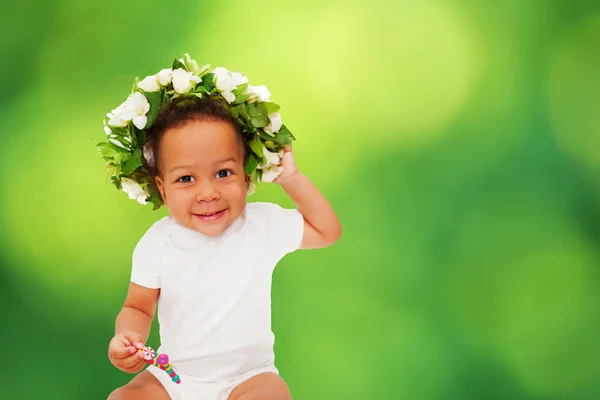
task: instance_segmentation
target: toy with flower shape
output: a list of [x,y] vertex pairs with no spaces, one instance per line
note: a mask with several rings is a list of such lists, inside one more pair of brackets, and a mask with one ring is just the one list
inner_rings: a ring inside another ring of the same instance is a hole
[[171,378],[176,384],[180,384],[181,380],[178,374],[176,374],[172,367],[169,363],[169,359],[167,355],[156,352],[150,347],[145,347],[142,349],[137,350],[143,353],[144,360],[149,364],[153,365],[165,371]]
[[271,182],[283,172],[281,161],[284,146],[296,139],[282,122],[279,112],[280,106],[269,101],[271,94],[265,86],[252,86],[243,74],[220,67],[212,69],[210,65],[201,66],[186,53],[182,59],[175,60],[171,68],[163,69],[154,75],[148,76],[142,80],[136,77],[131,96],[104,118],[104,128],[108,141],[97,144],[97,148],[107,163],[107,179],[141,204],[154,203],[153,211],[161,207],[163,203],[154,179],[142,165],[142,156],[146,139],[146,132],[155,122],[160,107],[165,103],[177,98],[215,96],[220,96],[229,103],[231,112],[242,132],[248,153],[244,168],[251,180],[247,195],[253,194],[256,185],[262,182]]

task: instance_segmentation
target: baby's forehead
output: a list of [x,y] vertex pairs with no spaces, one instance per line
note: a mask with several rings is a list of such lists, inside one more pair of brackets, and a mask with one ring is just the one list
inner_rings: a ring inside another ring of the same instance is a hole
[[226,135],[213,135],[202,132],[173,132],[173,135],[166,135],[161,147],[161,160],[165,165],[169,169],[182,165],[199,169],[209,169],[219,164],[223,164],[228,162],[239,163],[243,163],[244,153],[243,148],[235,137],[231,138]]

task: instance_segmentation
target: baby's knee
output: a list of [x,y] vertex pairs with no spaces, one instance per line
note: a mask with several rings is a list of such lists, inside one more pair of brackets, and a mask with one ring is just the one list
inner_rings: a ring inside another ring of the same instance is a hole
[[144,399],[140,395],[139,391],[133,390],[126,385],[115,390],[108,396],[107,400],[133,400]]
[[107,399],[108,400],[121,400],[128,399],[125,387],[122,387],[117,389],[110,393]]
[[148,371],[144,371],[136,376],[133,380],[126,385],[115,390],[109,395],[107,400],[146,400],[150,398],[158,400],[169,400],[170,398],[166,391],[157,379]]

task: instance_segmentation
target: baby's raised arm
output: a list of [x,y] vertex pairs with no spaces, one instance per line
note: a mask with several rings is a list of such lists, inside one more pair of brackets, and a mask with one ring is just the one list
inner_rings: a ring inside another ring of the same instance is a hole
[[148,338],[155,312],[160,289],[150,289],[130,282],[128,294],[122,309],[116,319],[115,336],[110,342],[108,354],[110,360],[116,367],[125,372],[134,373],[141,371],[146,364],[143,359],[143,354],[136,350],[143,348]]
[[342,228],[340,222],[333,209],[326,198],[319,190],[305,175],[298,171],[292,152],[291,146],[285,146],[284,153],[281,162],[284,168],[282,173],[274,182],[280,185],[294,202],[298,210],[304,218],[304,232],[300,248],[307,249],[321,248],[329,246],[336,242],[340,237],[342,233]]

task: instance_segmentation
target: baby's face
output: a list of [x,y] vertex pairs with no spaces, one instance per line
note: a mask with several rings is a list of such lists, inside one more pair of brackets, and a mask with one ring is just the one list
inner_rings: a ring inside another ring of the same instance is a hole
[[167,130],[162,138],[159,151],[160,163],[160,175],[156,180],[164,202],[172,217],[182,225],[209,236],[220,235],[243,211],[246,204],[247,182],[244,171],[243,146],[237,132],[229,123],[220,121],[191,121],[180,127]]

